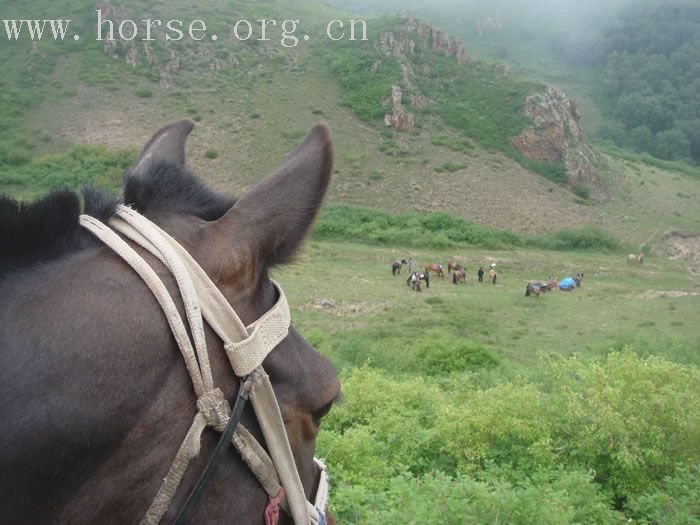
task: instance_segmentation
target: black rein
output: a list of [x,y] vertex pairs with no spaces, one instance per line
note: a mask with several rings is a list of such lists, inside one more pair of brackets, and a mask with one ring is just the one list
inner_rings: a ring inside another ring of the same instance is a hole
[[228,422],[197,483],[188,496],[186,501],[174,520],[173,525],[185,525],[188,521],[192,510],[198,501],[207,484],[210,480],[228,448],[240,419],[252,388],[253,378],[254,374],[250,374],[245,379],[241,381],[237,397],[231,414]]

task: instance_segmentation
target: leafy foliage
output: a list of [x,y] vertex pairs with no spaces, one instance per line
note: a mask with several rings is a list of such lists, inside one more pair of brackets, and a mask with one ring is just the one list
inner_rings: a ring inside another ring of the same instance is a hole
[[111,191],[117,191],[121,184],[122,176],[134,161],[135,153],[131,151],[112,151],[103,146],[77,145],[67,152],[35,159],[20,166],[10,166],[0,167],[0,192],[25,197],[37,196],[56,189],[77,189],[83,184],[89,184]]
[[[450,381],[437,383],[415,376],[392,376],[390,372],[364,367],[344,371],[341,375],[346,400],[330,413],[319,436],[319,448],[335,468],[334,510],[341,521],[362,522],[480,523],[501,520],[526,523],[613,522],[620,519],[613,505],[643,521],[682,522],[696,501],[697,469],[692,466],[700,451],[700,419],[696,411],[682,409],[700,403],[700,370],[673,364],[660,358],[642,359],[629,352],[613,353],[598,362],[577,358],[541,357],[539,380],[499,384],[485,389],[474,385],[468,375],[454,375]],[[646,494],[655,484],[665,487],[660,493]]]
[[465,245],[479,246],[489,248],[502,248],[528,245],[551,250],[574,250],[615,251],[620,249],[620,244],[614,237],[597,227],[585,227],[578,229],[565,229],[550,235],[527,238],[506,230],[499,230],[476,224],[445,212],[395,214],[379,210],[341,205],[331,205],[324,208],[316,225],[314,236],[319,239],[368,242],[373,244],[396,245],[407,247],[428,247],[440,249]]
[[700,84],[700,73],[696,65],[700,50],[700,11],[696,6],[675,2],[661,5],[646,5],[630,8],[621,18],[620,22],[606,31],[601,43],[606,55],[604,79],[604,94],[611,108],[612,115],[623,124],[625,130],[616,130],[610,126],[601,130],[603,137],[612,139],[615,143],[668,160],[691,158],[700,161],[700,95],[698,91]]

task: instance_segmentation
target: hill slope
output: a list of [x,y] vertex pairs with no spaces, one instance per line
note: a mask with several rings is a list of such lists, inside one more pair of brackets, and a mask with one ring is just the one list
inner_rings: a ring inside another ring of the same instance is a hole
[[[251,2],[237,2],[232,13],[229,2],[209,2],[195,13],[180,3],[150,8],[132,0],[119,16],[170,18],[179,14],[217,21],[223,34],[238,19],[286,14],[301,17],[313,36],[312,45],[286,49],[279,45],[279,33],[269,42],[234,42],[229,38],[207,43],[168,46],[161,42],[110,47],[86,38],[76,43],[6,46],[0,49],[10,68],[4,82],[2,110],[8,117],[0,139],[18,154],[1,169],[0,191],[26,195],[45,189],[30,178],[38,166],[54,166],[56,159],[39,159],[42,155],[64,151],[75,143],[104,144],[113,149],[138,149],[155,129],[168,121],[189,116],[200,122],[189,143],[190,166],[221,190],[238,194],[276,166],[314,122],[327,119],[333,129],[336,146],[336,169],[330,200],[397,211],[445,210],[487,225],[530,233],[547,232],[570,226],[597,224],[635,245],[670,230],[696,236],[700,231],[697,179],[640,163],[635,159],[607,158],[610,166],[599,175],[610,200],[595,204],[538,175],[503,152],[509,144],[489,144],[488,123],[468,129],[448,117],[464,97],[444,76],[456,72],[476,81],[489,83],[495,93],[475,92],[487,104],[494,104],[486,95],[497,95],[509,86],[516,90],[520,106],[538,85],[519,81],[472,60],[461,70],[457,59],[419,49],[411,63],[429,57],[437,77],[418,76],[413,84],[436,103],[436,108],[416,111],[418,123],[415,134],[386,129],[381,115],[391,112],[390,101],[372,99],[379,109],[376,118],[366,118],[347,98],[348,90],[338,72],[348,48],[316,43],[328,20],[351,16],[313,2],[299,4],[279,0],[260,7]],[[73,16],[87,34],[93,26],[92,13],[77,3],[37,4],[33,8],[43,16]],[[356,55],[371,65],[378,50],[374,40],[356,45]],[[387,19],[368,22],[375,34],[385,32]],[[504,114],[503,108],[491,105],[482,111]],[[390,100],[393,77],[388,79],[386,97]],[[522,119],[513,105],[510,118]],[[499,76],[505,78],[505,84],[494,83]]]

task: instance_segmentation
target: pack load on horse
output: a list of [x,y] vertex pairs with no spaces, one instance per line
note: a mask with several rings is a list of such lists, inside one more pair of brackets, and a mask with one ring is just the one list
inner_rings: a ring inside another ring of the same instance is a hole
[[549,291],[553,291],[557,289],[559,285],[559,281],[555,279],[550,278],[545,281],[545,283],[544,290]]
[[407,264],[407,261],[404,259],[398,259],[392,262],[392,275],[400,275],[403,264]]
[[339,382],[329,362],[314,350],[290,324],[290,312],[281,286],[268,277],[270,269],[291,259],[307,233],[325,195],[332,170],[332,146],[328,127],[317,125],[277,170],[236,200],[213,192],[185,168],[185,142],[195,123],[181,120],[155,133],[126,177],[119,199],[93,189],[83,189],[83,202],[71,191],[56,192],[29,206],[0,197],[0,263],[0,414],[4,426],[0,439],[0,509],[3,523],[199,523],[333,523],[326,513],[327,483],[324,465],[313,457],[320,421],[339,393]]
[[533,295],[539,298],[540,295],[545,292],[547,288],[545,283],[538,281],[531,281],[527,283],[526,288],[525,296],[527,297]]

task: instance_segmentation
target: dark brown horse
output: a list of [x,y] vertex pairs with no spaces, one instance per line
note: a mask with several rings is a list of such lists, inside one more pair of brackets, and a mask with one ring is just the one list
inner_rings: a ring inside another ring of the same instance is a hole
[[426,284],[426,288],[429,288],[429,274],[419,272],[415,272],[409,276],[407,280],[407,286],[411,286],[413,290],[420,292],[421,291],[421,281],[424,281]]
[[461,283],[465,283],[466,281],[466,271],[460,268],[455,268],[453,271],[453,281],[452,279],[453,284]]
[[545,292],[545,285],[540,282],[530,282],[526,284],[526,289],[525,296],[527,297],[533,295],[539,298],[541,294]]
[[[79,227],[80,200],[71,192],[58,192],[33,205],[21,205],[9,199],[0,199],[0,440],[0,521],[7,524],[54,523],[138,524],[153,499],[197,411],[190,378],[164,316],[149,289],[121,259]],[[276,171],[237,200],[215,194],[185,168],[184,142],[195,123],[183,120],[160,130],[148,143],[125,182],[121,199],[175,237],[196,259],[246,324],[258,319],[276,302],[276,290],[267,275],[272,267],[289,261],[305,236],[321,204],[332,172],[332,147],[328,128],[318,125]],[[330,365],[291,327],[288,336],[265,358],[264,367],[271,379],[306,497],[313,498],[320,472],[312,460],[320,421],[339,393],[339,382]],[[237,453],[231,447],[193,511],[190,522],[261,524],[268,497]],[[207,428],[202,437],[202,451],[189,467],[163,521],[169,523],[194,485],[219,435]],[[239,385],[217,336],[206,326],[214,379],[232,405]],[[91,189],[84,191],[85,212],[104,221],[114,213],[116,202]],[[155,258],[133,245],[155,269],[175,298],[178,291],[173,278]],[[265,443],[251,406],[246,407],[241,421],[260,442]],[[279,523],[292,523],[282,511]]]
[[408,262],[404,259],[400,259],[402,260],[395,260],[392,264],[392,275],[400,275],[402,266]]
[[435,272],[438,277],[442,279],[444,279],[444,274],[443,270],[442,265],[438,264],[427,264],[424,269],[424,273],[428,274],[431,272]]

